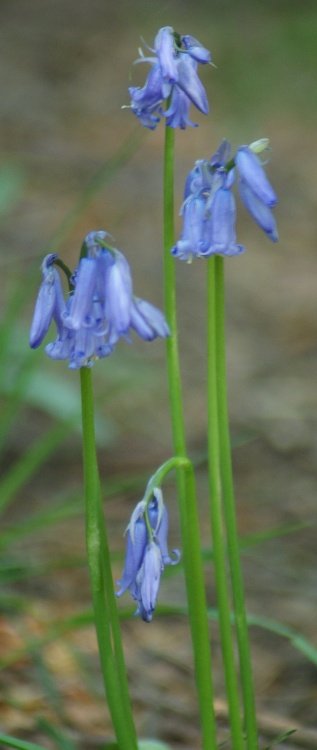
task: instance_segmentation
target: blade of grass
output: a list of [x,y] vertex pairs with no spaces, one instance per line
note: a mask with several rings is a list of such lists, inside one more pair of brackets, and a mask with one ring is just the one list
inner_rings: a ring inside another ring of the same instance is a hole
[[25,176],[22,169],[15,165],[9,163],[7,164],[2,164],[0,171],[0,217],[7,213],[20,198],[21,197],[25,181]]
[[54,425],[46,434],[37,440],[31,447],[12,467],[7,473],[0,483],[0,512],[7,508],[14,498],[16,494],[61,443],[70,432],[73,425],[63,423],[63,424]]
[[47,750],[47,748],[34,743],[25,741],[5,734],[0,731],[0,746],[4,748],[14,748],[17,750]]
[[[42,510],[37,511],[33,514],[22,521],[2,531],[0,535],[0,548],[4,549],[10,543],[16,539],[21,538],[29,533],[65,519],[78,516],[82,514],[82,508],[79,500],[82,494],[78,491],[76,491],[69,496],[62,496],[60,502],[57,507],[42,511]],[[103,487],[103,497],[109,501],[114,500],[119,493],[123,493],[142,490],[146,477],[142,473],[132,477],[109,479],[105,487]],[[2,484],[0,481],[0,497],[2,492]],[[14,466],[11,472],[14,473]]]
[[267,541],[277,538],[290,535],[311,527],[316,524],[314,521],[305,521],[292,524],[286,524],[268,529],[268,530],[258,532],[254,532],[240,537],[240,545],[241,549],[247,549]]
[[77,745],[58,727],[56,727],[47,719],[43,717],[39,717],[37,721],[38,727],[41,731],[45,733],[49,738],[54,740],[59,750],[76,750]]
[[63,558],[59,556],[58,560],[54,560],[47,562],[29,563],[23,564],[13,561],[6,564],[0,564],[0,579],[3,584],[16,582],[36,577],[49,575],[58,571],[63,571],[86,566],[85,565],[86,559],[84,556],[71,557]]
[[[0,390],[5,396],[5,402],[1,412],[0,433],[0,451],[4,447],[10,428],[16,417],[25,399],[25,394],[29,385],[30,379],[36,368],[38,361],[37,357],[32,358],[32,351],[26,353],[19,363],[18,369],[14,372],[7,373],[6,380],[3,377],[0,383]],[[8,350],[7,357],[9,361],[12,356],[12,352]],[[4,372],[4,365],[2,364],[1,370]],[[10,389],[8,393],[8,379]]]
[[61,521],[81,515],[82,510],[78,501],[80,495],[75,495],[77,496],[66,503],[63,501],[55,507],[43,511],[41,510],[28,517],[6,530],[2,531],[0,538],[0,549],[4,549],[12,542],[18,539],[43,528],[47,529],[50,526]]
[[[86,626],[93,624],[93,614],[91,610],[90,610],[71,616],[53,624],[46,634],[40,638],[29,640],[24,647],[13,652],[4,658],[0,660],[0,670],[10,666],[34,651],[41,649],[46,645],[66,634]],[[317,648],[303,635],[294,629],[283,624],[273,619],[248,613],[247,620],[249,627],[260,627],[290,641],[291,645],[296,649],[301,652],[304,656],[315,664],[317,664]],[[157,608],[156,613],[159,616],[171,616],[182,617],[187,616],[187,607],[160,604]],[[134,612],[134,609],[130,607],[124,607],[119,610],[120,619],[130,619]],[[208,617],[214,621],[218,621],[218,611],[214,608],[208,608]]]
[[290,729],[280,734],[275,738],[271,741],[272,742],[263,749],[266,750],[270,750],[277,745],[285,741],[298,730],[294,729]]
[[137,151],[145,135],[135,126],[129,133],[127,137],[115,153],[97,170],[79,196],[73,207],[64,218],[52,238],[50,244],[50,252],[55,252],[71,231],[79,218],[81,218],[84,211],[90,203],[92,199],[107,183],[111,181],[120,168],[126,164]]

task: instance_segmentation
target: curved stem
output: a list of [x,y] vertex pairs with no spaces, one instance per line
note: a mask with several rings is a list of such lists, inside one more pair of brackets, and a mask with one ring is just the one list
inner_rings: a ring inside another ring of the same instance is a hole
[[239,701],[239,693],[234,654],[233,635],[230,613],[230,601],[227,577],[226,550],[222,513],[222,491],[220,461],[218,397],[218,376],[216,352],[217,330],[218,322],[217,317],[215,271],[215,257],[210,257],[208,261],[207,319],[208,351],[207,355],[208,367],[207,378],[208,400],[208,454],[210,505],[214,561],[214,566],[219,615],[220,632],[226,684],[233,750],[243,750],[244,746]]
[[228,546],[228,556],[230,565],[235,615],[240,664],[241,678],[245,717],[245,726],[248,750],[258,750],[258,738],[252,670],[244,592],[244,588],[240,557],[239,541],[237,528],[232,468],[227,399],[226,374],[225,329],[224,263],[222,257],[215,257],[215,297],[217,313],[216,354],[218,372],[217,385],[219,417],[219,442],[221,461],[221,475],[223,491],[223,504]]
[[[196,681],[201,721],[203,750],[216,750],[217,746],[215,717],[213,703],[213,690],[209,636],[204,579],[200,543],[200,536],[194,473],[190,464],[185,474],[180,467],[177,472],[178,491],[180,514],[185,576],[194,659]],[[180,369],[178,349],[178,336],[176,306],[175,271],[175,264],[170,252],[174,242],[174,130],[166,125],[165,132],[164,169],[164,269],[165,313],[172,334],[167,339],[167,364],[174,453],[179,457],[186,457],[186,447]]]
[[84,482],[85,486],[86,532],[87,552],[91,583],[95,624],[105,690],[109,708],[120,750],[137,750],[137,742],[129,696],[117,606],[114,592],[109,548],[102,509],[100,481],[97,461],[94,420],[94,407],[91,368],[81,368],[80,372],[82,411]]

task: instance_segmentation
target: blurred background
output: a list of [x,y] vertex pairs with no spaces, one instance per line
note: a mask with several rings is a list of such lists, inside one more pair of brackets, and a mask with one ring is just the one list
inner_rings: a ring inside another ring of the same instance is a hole
[[[200,69],[211,105],[211,117],[191,112],[199,127],[176,133],[176,207],[181,204],[184,179],[196,159],[211,156],[224,136],[236,146],[269,136],[272,149],[267,170],[280,199],[276,212],[281,242],[273,246],[239,206],[238,241],[248,247],[244,256],[227,260],[227,310],[230,405],[239,526],[243,551],[259,716],[263,742],[288,728],[301,727],[290,746],[316,748],[317,651],[316,630],[316,367],[317,363],[316,244],[317,7],[315,2],[207,0],[158,2],[118,0],[0,0],[1,67],[0,254],[1,271],[0,376],[1,513],[0,723],[3,731],[65,750],[100,747],[113,733],[103,703],[84,554],[79,397],[77,373],[28,349],[28,332],[43,254],[55,249],[71,267],[75,265],[82,239],[91,229],[107,229],[132,264],[136,294],[162,306],[162,173],[163,125],[154,132],[143,130],[129,110],[128,85],[143,84],[145,66],[133,66],[142,38],[150,46],[159,27],[167,25],[195,36],[212,51],[215,67]],[[134,342],[132,347],[122,341],[113,356],[95,366],[99,451],[116,578],[121,572],[124,527],[150,473],[171,454],[164,342]],[[192,750],[200,746],[189,636],[185,618],[158,616],[150,627],[132,619],[122,624],[136,719],[141,736],[155,736],[176,748]],[[204,262],[190,265],[178,263],[179,317],[189,447],[198,465],[198,484],[204,546],[209,545],[206,462]],[[226,714],[217,622],[211,624],[220,724],[226,741]],[[184,604],[182,573],[164,579],[160,602]],[[165,492],[171,515],[171,546],[180,545],[174,483]],[[206,576],[210,604],[215,606],[213,572],[209,561]]]

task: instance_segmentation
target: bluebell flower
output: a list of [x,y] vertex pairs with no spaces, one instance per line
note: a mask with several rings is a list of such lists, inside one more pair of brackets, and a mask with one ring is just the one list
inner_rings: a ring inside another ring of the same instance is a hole
[[[116,596],[120,596],[128,589],[132,597],[137,603],[136,613],[146,622],[151,622],[156,605],[161,575],[166,565],[174,565],[180,560],[180,554],[178,550],[173,550],[173,557],[169,554],[167,542],[168,530],[168,515],[160,488],[155,488],[151,499],[148,504],[143,500],[138,503],[132,514],[126,533],[126,552],[124,568],[121,579],[118,581],[119,589]],[[151,536],[144,517],[147,511],[149,524],[152,531]]]
[[225,255],[236,255],[244,251],[244,247],[236,243],[236,233],[235,229],[236,215],[236,208],[234,196],[230,189],[221,186],[216,192],[213,199],[211,209],[210,232],[210,244],[203,254],[209,256],[214,254]]
[[187,95],[178,87],[174,86],[168,109],[164,112],[164,116],[166,119],[166,124],[171,127],[175,128],[184,129],[189,126],[192,127],[197,127],[197,123],[192,122],[189,117],[189,111],[191,104],[191,102]]
[[277,201],[276,195],[266,176],[265,172],[259,159],[255,153],[247,146],[242,146],[238,148],[235,157],[235,163],[240,177],[253,192],[265,205],[272,207],[276,205]]
[[58,331],[61,332],[63,326],[62,317],[65,309],[65,305],[61,283],[58,271],[54,265],[54,261],[58,258],[56,254],[51,253],[45,257],[41,266],[43,278],[36,301],[30,332],[29,341],[31,348],[36,348],[40,345],[49,329],[51,322],[55,321]]
[[[197,74],[198,64],[207,64],[211,62],[211,53],[201,45],[199,41],[189,35],[180,36],[171,27],[167,26],[160,29],[155,38],[154,49],[150,49],[151,55],[145,56],[141,50],[141,55],[136,62],[148,62],[151,66],[144,87],[128,87],[131,99],[131,109],[145,127],[155,129],[163,115],[166,119],[166,124],[171,127],[184,129],[189,126],[196,126],[189,117],[189,108],[191,103],[204,114],[208,114],[209,108],[206,92]],[[167,111],[164,111],[164,103],[169,99]]]
[[211,63],[211,55],[210,51],[203,47],[199,41],[194,37],[190,35],[183,35],[181,38],[183,46],[186,50],[189,55],[199,63]]
[[258,198],[258,197],[244,180],[239,180],[238,187],[241,199],[248,211],[254,220],[273,242],[277,242],[279,238],[277,228],[276,221],[272,211],[268,205]]
[[[167,26],[160,29],[156,36],[154,43],[154,48],[158,61],[162,78],[165,83],[170,84],[175,83],[178,79],[176,46],[175,42],[174,31],[172,27]],[[169,95],[169,90],[167,89],[167,95]]]
[[139,119],[144,127],[151,129],[155,129],[163,113],[162,107],[162,103],[164,99],[163,86],[164,83],[162,77],[160,65],[157,63],[152,66],[147,77],[144,87],[129,87],[129,92],[131,99],[131,108],[134,113]]
[[142,339],[150,341],[158,337],[166,338],[170,333],[165,317],[161,311],[153,305],[147,301],[134,296],[131,310],[130,321],[130,325],[139,335]]
[[40,345],[46,334],[52,321],[56,324],[57,338],[45,348],[47,355],[54,359],[69,360],[69,368],[76,369],[85,366],[92,366],[97,359],[109,356],[121,336],[130,341],[129,335],[132,328],[143,340],[150,341],[158,337],[165,337],[169,335],[169,329],[163,314],[153,304],[134,296],[130,267],[124,255],[116,249],[107,247],[107,233],[103,231],[88,233],[83,244],[86,254],[80,261],[71,278],[71,288],[65,300],[62,288],[59,273],[54,263],[57,259],[57,255],[51,254],[45,258],[42,266],[43,280],[36,303],[30,333],[30,345],[35,348]]
[[262,139],[248,146],[239,147],[234,157],[231,157],[231,145],[227,140],[223,140],[215,154],[210,158],[197,161],[185,180],[184,201],[181,210],[183,225],[180,237],[171,251],[178,259],[189,261],[194,257],[207,257],[214,254],[226,255],[237,255],[244,251],[244,247],[236,241],[236,204],[233,187],[238,176],[238,189],[241,199],[251,216],[272,241],[276,242],[278,238],[276,223],[271,207],[276,204],[277,198],[257,154],[268,148],[268,139]]
[[177,85],[200,111],[204,114],[208,114],[209,110],[207,95],[203,85],[200,80],[197,74],[197,69],[198,65],[195,59],[186,53],[180,55],[178,61],[178,74]]
[[210,229],[210,221],[206,212],[206,199],[202,194],[198,193],[189,196],[183,205],[182,211],[183,217],[183,228],[180,238],[172,250],[172,254],[182,260],[189,262],[195,257],[201,255],[203,250],[206,249],[205,244],[206,237],[208,236],[208,229]]

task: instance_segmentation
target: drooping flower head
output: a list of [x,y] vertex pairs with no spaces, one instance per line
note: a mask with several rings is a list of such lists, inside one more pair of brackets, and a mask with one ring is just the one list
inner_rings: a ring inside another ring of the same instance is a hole
[[[154,40],[154,48],[149,50],[152,54],[145,56],[141,49],[137,63],[142,62],[150,63],[151,67],[143,87],[135,86],[128,87],[131,100],[131,109],[145,127],[154,130],[162,117],[166,117],[166,124],[171,127],[184,129],[188,126],[196,126],[189,118],[189,109],[192,104],[204,114],[208,114],[209,108],[206,92],[197,74],[198,64],[206,64],[211,62],[211,54],[199,41],[190,35],[178,35],[171,26],[160,28]],[[168,107],[164,109],[164,103],[169,100]]]
[[143,500],[138,503],[132,514],[126,533],[126,552],[124,568],[121,579],[118,581],[119,589],[116,596],[120,596],[128,589],[132,597],[137,603],[136,614],[140,615],[145,622],[151,622],[156,605],[161,575],[166,565],[174,565],[180,560],[180,554],[178,550],[173,550],[173,557],[169,554],[167,541],[168,531],[168,513],[164,503],[162,493],[159,488],[155,488],[149,503]]
[[230,143],[225,139],[210,160],[198,160],[185,181],[184,201],[181,210],[183,218],[183,228],[179,239],[171,252],[181,260],[191,261],[193,257],[208,257],[215,254],[226,256],[239,254],[244,251],[244,247],[236,242],[236,202],[233,190],[236,178],[238,182],[238,191],[241,199],[251,216],[272,241],[276,242],[278,238],[276,222],[271,209],[277,202],[276,195],[266,175],[262,164],[257,154],[268,148],[268,139],[262,139],[248,146],[240,146],[234,156],[230,158],[231,148]]
[[70,275],[68,296],[64,297],[59,271],[56,265],[59,261],[57,254],[49,254],[44,260],[42,266],[43,279],[36,302],[30,333],[30,347],[37,348],[44,339],[52,321],[56,324],[57,338],[46,346],[45,351],[51,358],[69,360],[69,368],[76,369],[85,366],[92,366],[96,359],[105,357],[111,354],[120,337],[130,341],[130,330],[133,329],[142,339],[150,341],[158,337],[165,337],[169,335],[169,328],[162,313],[156,307],[134,295],[130,267],[124,255],[119,251],[109,246],[107,233],[103,231],[89,233],[84,240],[82,256],[74,273]]

